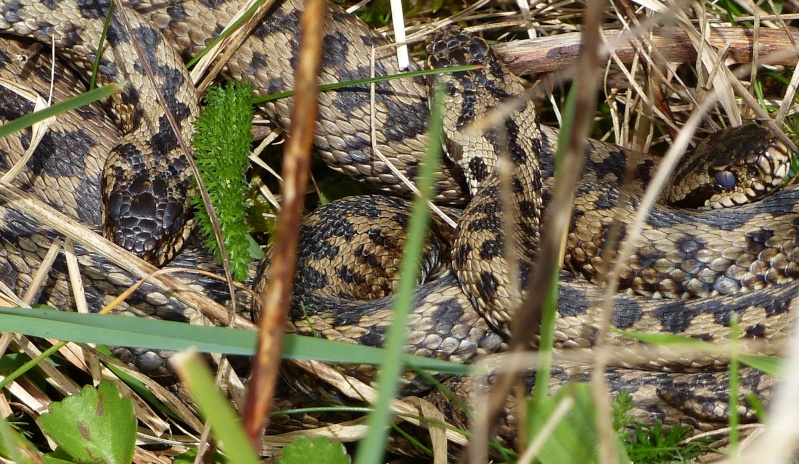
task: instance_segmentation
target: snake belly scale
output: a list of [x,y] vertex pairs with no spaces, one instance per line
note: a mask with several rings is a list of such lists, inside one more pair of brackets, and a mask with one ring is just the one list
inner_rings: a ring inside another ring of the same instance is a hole
[[[621,283],[631,292],[617,297],[614,326],[625,329],[684,334],[712,341],[728,336],[731,314],[740,314],[742,331],[749,336],[776,343],[787,336],[793,320],[799,190],[789,187],[759,202],[719,212],[693,212],[658,206],[652,213]],[[197,103],[181,63],[203,48],[241,7],[238,1],[158,3],[136,2],[126,14],[140,41],[156,52],[146,57],[152,71],[147,77],[132,57],[137,55],[122,25],[116,24],[101,65],[104,82],[130,81],[112,106],[126,138],[112,150],[113,167],[129,181],[130,172],[148,174],[126,190],[137,195],[105,202],[114,206],[106,216],[131,217],[133,230],[156,228],[140,223],[135,201],[153,191],[176,188],[172,199],[187,195],[189,185],[172,128],[157,108],[159,98],[146,92],[159,92],[187,139]],[[460,227],[477,233],[454,244],[455,261],[479,261],[489,267],[466,272],[473,276],[456,276],[448,270],[431,272],[435,279],[418,293],[410,351],[466,362],[500,347],[503,339],[489,326],[505,331],[512,315],[500,308],[516,304],[511,296],[503,302],[504,280],[491,273],[508,271],[497,245],[503,242],[498,206],[490,201],[492,185],[482,185],[465,212],[471,222]],[[357,86],[323,94],[316,143],[320,155],[336,169],[390,192],[407,194],[406,187],[395,179],[383,162],[372,158],[370,134],[368,86]],[[32,37],[55,46],[81,72],[89,69],[108,4],[62,1],[0,0],[0,31]],[[565,268],[589,280],[597,280],[603,230],[608,227],[620,193],[608,185],[618,185],[630,159],[622,148],[590,140],[586,151],[589,167],[577,196],[576,213],[568,240],[573,252]],[[301,1],[279,1],[228,63],[225,72],[229,78],[253,81],[261,95],[292,89]],[[377,147],[412,179],[426,143],[427,82],[416,77],[376,85]],[[333,5],[325,29],[325,50],[321,83],[340,82],[369,76],[371,47],[386,44],[385,39]],[[343,312],[331,316],[315,294],[305,300],[307,315],[296,327],[299,332],[313,332],[367,344],[379,344],[389,317],[386,297],[365,303],[345,303]],[[592,346],[595,312],[589,303],[592,286],[584,280],[566,279],[561,286],[556,345],[560,348]],[[546,186],[553,173],[555,130],[537,124],[532,103],[523,112],[533,125],[505,124],[511,135],[525,130],[527,146],[511,152],[522,167],[531,155],[537,160],[538,180],[518,175],[520,188]],[[440,201],[463,202],[466,189],[487,181],[492,165],[488,157],[469,162],[467,181],[452,162],[443,167],[437,186]],[[149,239],[134,240],[133,251],[167,257],[180,246],[191,219],[181,211],[182,201],[156,204],[163,225],[177,240],[164,248]],[[505,80],[496,97],[517,95],[520,84],[493,56],[483,42],[474,40],[471,52],[479,59],[489,59],[491,72]],[[378,75],[397,73],[391,50],[377,53],[375,69]],[[638,164],[634,188],[641,189],[657,166],[647,157]],[[466,88],[455,86],[461,111],[452,128],[460,129],[469,110]],[[280,122],[287,125],[290,101],[279,101],[266,107]],[[517,216],[524,216],[546,199],[534,197],[517,203]],[[455,137],[451,137],[454,152],[470,152],[469,142]],[[327,284],[327,276],[320,275],[304,278],[311,286]],[[137,162],[146,156],[141,146],[163,152],[137,166]],[[457,282],[484,282],[466,295]],[[326,240],[342,240],[333,233],[350,227],[350,223],[328,230]],[[628,219],[637,202],[635,196],[622,206]],[[351,219],[367,214],[349,208],[339,215]],[[522,268],[534,258],[534,249],[525,250]],[[536,236],[532,225],[521,224],[525,237]],[[684,369],[713,369],[690,361]],[[674,368],[680,362],[664,366],[654,362],[648,368]],[[472,302],[488,317],[490,324],[476,313]],[[105,181],[105,192],[118,180],[113,178]],[[619,337],[618,344],[635,343]],[[162,176],[164,184],[150,180]],[[457,34],[448,40],[463,41]]]

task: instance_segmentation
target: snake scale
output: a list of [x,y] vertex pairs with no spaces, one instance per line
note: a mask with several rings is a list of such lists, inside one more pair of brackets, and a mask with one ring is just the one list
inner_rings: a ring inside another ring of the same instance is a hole
[[[616,298],[615,327],[650,332],[680,333],[711,341],[723,339],[729,332],[729,317],[737,312],[746,336],[776,343],[785,337],[793,321],[796,228],[799,223],[799,190],[789,187],[759,202],[722,211],[697,212],[658,206],[651,214],[621,284],[645,296],[624,293]],[[137,193],[104,200],[112,226],[98,216],[100,191],[121,180],[112,176],[99,185],[100,160],[70,173],[70,179],[94,179],[81,189],[69,212],[90,226],[105,224],[106,235],[135,238],[127,247],[145,258],[160,260],[165,253],[145,232],[164,228],[176,240],[167,247],[175,250],[185,239],[190,219],[181,215],[182,201],[157,203],[163,191],[178,186],[167,198],[179,200],[189,189],[176,141],[153,95],[158,92],[188,139],[197,102],[180,61],[191,58],[219,33],[241,6],[238,1],[134,3],[124,16],[147,51],[144,55],[155,78],[155,85],[142,77],[142,64],[128,57],[139,55],[120,20],[114,20],[100,68],[101,82],[127,82],[124,90],[110,104],[122,134],[106,131],[107,140],[97,138],[87,129],[79,135],[92,153],[111,153],[110,172],[145,172],[122,191]],[[467,296],[457,283],[464,278],[447,270],[434,272],[432,283],[421,286],[409,336],[410,351],[465,362],[500,348],[503,339],[491,326],[507,331],[508,315],[495,307],[515,304],[498,280],[477,289],[481,297]],[[319,154],[335,168],[388,192],[407,195],[406,187],[371,152],[368,86],[355,87],[322,94],[316,144]],[[0,2],[0,31],[55,44],[59,54],[81,73],[90,69],[108,2],[4,0]],[[618,197],[621,176],[630,160],[623,149],[591,140],[586,151],[589,165],[577,196],[577,211],[568,240],[574,251],[565,268],[590,280],[597,280],[598,250]],[[292,89],[301,2],[286,0],[273,7],[225,67],[227,78],[254,81],[261,95]],[[378,83],[375,100],[377,148],[412,180],[427,141],[428,85],[422,77]],[[708,371],[683,374],[617,369],[608,373],[613,388],[641,392],[640,408],[662,419],[660,399],[679,405],[689,403],[680,393],[696,389],[691,401],[701,405],[699,387],[718,383],[717,366],[676,361],[665,366],[656,360],[645,366],[654,369],[679,368]],[[333,6],[325,28],[322,84],[368,77],[371,47],[387,42],[353,17]],[[362,303],[342,302],[335,317],[314,306],[316,294],[302,296],[308,314],[295,328],[368,344],[380,344],[389,315],[385,298]],[[25,291],[33,263],[41,257],[53,234],[10,205],[2,205],[3,281],[17,292]],[[488,268],[477,268],[470,281],[491,280],[490,272],[504,269],[497,205],[481,194],[465,210],[472,222],[461,226],[478,234],[453,245],[457,262],[475,254]],[[594,287],[584,280],[568,279],[561,285],[556,347],[589,347],[593,344],[595,310],[589,297]],[[371,219],[375,209],[398,208],[395,216],[408,218],[403,200],[379,199],[375,206],[334,205],[344,211],[319,213],[339,219],[338,226],[319,229],[324,236],[309,236],[309,243],[338,245],[346,232],[371,232],[362,219]],[[531,121],[525,147],[509,151],[516,157],[537,153],[542,185],[553,175],[556,131]],[[451,161],[442,168],[437,184],[438,199],[455,204],[466,199],[465,188],[484,181],[491,164],[470,166],[469,182]],[[186,321],[186,307],[170,296],[145,286],[129,303],[133,312]],[[90,302],[95,308],[127,279],[110,263],[84,255],[91,283]],[[397,73],[391,49],[379,49],[374,68],[378,75]],[[492,96],[502,99],[520,92],[521,84],[497,63],[495,71],[510,89]],[[24,182],[58,207],[65,192],[52,196],[52,186],[35,178]],[[143,146],[156,149],[178,164],[151,163],[142,168]],[[265,105],[280,123],[288,125],[290,99]],[[756,393],[768,387],[772,379],[753,371],[743,384]],[[326,276],[307,272],[299,276],[299,287],[313,289],[327,283]],[[636,168],[639,191],[657,166],[646,158]],[[176,264],[205,262],[200,250],[179,252]],[[703,420],[723,418],[725,411],[698,408],[688,412]],[[144,370],[164,369],[155,356],[136,358]],[[158,210],[155,223],[140,220],[138,207]],[[64,308],[69,298],[55,292],[41,299]],[[521,214],[547,199],[534,196],[519,206]],[[554,383],[583,373],[565,368],[554,375]],[[534,258],[533,248],[523,251],[522,268]],[[70,170],[54,165],[52,174],[57,180]],[[196,287],[210,293],[214,283],[199,281]],[[631,212],[638,204],[634,196],[622,208]],[[477,314],[472,303],[489,315],[490,324]],[[475,41],[477,55],[491,55]],[[121,221],[128,228],[123,233],[114,229]],[[97,194],[98,204],[82,198]],[[618,344],[635,343],[618,336]],[[533,229],[531,225],[520,223],[519,229]],[[455,129],[464,121],[449,121]],[[471,246],[478,239],[485,247]]]

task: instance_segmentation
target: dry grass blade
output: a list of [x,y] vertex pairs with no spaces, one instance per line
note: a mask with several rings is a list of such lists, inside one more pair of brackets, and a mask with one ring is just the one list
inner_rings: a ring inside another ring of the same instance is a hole
[[[440,427],[430,427],[428,431],[430,436],[431,447],[433,451],[433,464],[443,464],[447,463],[447,444],[446,433],[444,429]],[[423,418],[442,424],[447,421],[442,412],[433,404],[423,399],[418,399],[418,405]]]
[[534,440],[521,456],[518,461],[519,464],[528,464],[532,463],[538,453],[550,437],[556,427],[563,419],[573,405],[574,401],[570,398],[566,398],[564,401],[560,402],[558,406]]
[[[237,15],[233,17],[225,29],[227,31],[233,27],[237,28],[232,32],[228,34],[207,51],[194,67],[191,72],[192,81],[196,84],[198,92],[204,92],[216,78],[227,63],[229,58],[235,53],[238,48],[247,38],[254,27],[258,25],[265,14],[274,4],[274,0],[248,0],[240,9]],[[239,24],[238,23],[249,11],[257,3],[261,3],[252,15]],[[200,80],[205,73],[205,79]]]
[[408,68],[410,62],[408,52],[408,48],[405,43],[406,39],[406,34],[404,20],[403,7],[401,1],[397,0],[390,0],[395,40],[398,44],[396,50],[399,69],[404,70]]
[[[598,91],[597,81],[591,78],[599,67],[599,51],[601,23],[603,2],[588,2],[584,20],[585,26],[583,52],[579,62],[579,75],[588,77],[587,82],[581,83],[576,94],[576,107],[581,109],[575,115],[570,140],[561,166],[570,166],[574,163],[581,168],[576,171],[582,172],[583,145],[590,128],[590,116],[595,110],[596,95]],[[617,444],[610,422],[611,413],[610,397],[604,377],[604,367],[602,357],[598,356],[591,378],[591,383],[597,410],[597,425],[599,433],[599,462],[613,463],[618,455]],[[560,209],[552,215],[562,216],[555,220],[556,229],[553,235],[561,240],[565,240],[572,210],[573,196],[578,181],[576,173],[566,179],[556,177],[556,185],[555,202],[559,199],[558,189],[562,187],[572,189],[569,198],[559,198],[563,202],[555,203],[548,209],[547,214],[554,208]],[[545,264],[550,268],[549,277],[560,263],[560,259],[553,256],[551,264]],[[599,346],[605,337],[601,330],[608,330],[601,327],[597,338]],[[567,182],[566,186],[558,185],[558,181]]]
[[280,364],[284,326],[290,303],[296,265],[296,254],[299,236],[299,221],[308,175],[318,108],[318,77],[321,60],[322,34],[322,22],[326,16],[327,5],[325,0],[312,0],[307,2],[302,18],[299,51],[299,59],[296,71],[295,93],[291,132],[285,151],[282,176],[284,181],[282,189],[283,206],[280,212],[271,259],[267,277],[269,285],[259,298],[261,322],[257,347],[248,389],[244,418],[245,429],[256,450],[260,444],[264,422],[270,409]]
[[49,273],[51,268],[57,257],[60,249],[61,243],[59,239],[54,240],[45,256],[42,260],[39,267],[34,275],[31,283],[22,298],[26,306],[32,304],[40,293]]
[[[581,110],[576,112],[571,131],[571,135],[562,164],[564,168],[557,171],[551,204],[546,210],[542,223],[547,225],[543,232],[534,269],[527,288],[527,297],[514,316],[514,333],[509,348],[511,352],[523,351],[538,332],[543,308],[543,298],[537,297],[540,289],[548,288],[550,280],[561,261],[563,238],[570,222],[574,194],[583,164],[583,144],[587,136],[595,106],[595,96],[598,89],[597,80],[593,78],[599,62],[599,20],[604,2],[589,2],[585,15],[587,33],[583,37],[583,51],[578,68],[578,75],[586,77],[579,87],[576,96],[576,106]],[[506,396],[512,383],[512,375],[501,374],[489,395],[487,415],[483,420],[476,419],[472,432],[474,437],[468,451],[470,462],[485,462],[487,454],[486,444],[488,430],[496,423]]]
[[353,420],[307,430],[302,430],[284,433],[277,435],[269,435],[265,439],[268,444],[274,446],[284,446],[299,438],[304,437],[308,438],[325,437],[331,440],[343,443],[349,443],[357,441],[364,437],[368,432],[368,428],[365,423],[365,417],[361,417]]
[[[322,362],[306,360],[290,360],[291,363],[309,373],[318,379],[331,385],[344,395],[356,401],[374,403],[378,397],[376,389],[352,377],[346,376],[328,364]],[[399,399],[394,399],[391,403],[392,411],[396,413],[398,418],[417,426],[427,427],[426,422],[419,419],[419,408],[415,405]],[[445,434],[448,441],[456,445],[465,446],[469,442],[464,434],[456,432],[450,429],[446,429]]]
[[[30,144],[25,153],[17,162],[6,171],[0,179],[3,182],[10,183],[23,170],[50,126],[56,118],[52,117],[33,125]],[[35,92],[16,83],[5,81],[0,81],[1,85],[34,103],[34,111],[38,111],[50,105]]]

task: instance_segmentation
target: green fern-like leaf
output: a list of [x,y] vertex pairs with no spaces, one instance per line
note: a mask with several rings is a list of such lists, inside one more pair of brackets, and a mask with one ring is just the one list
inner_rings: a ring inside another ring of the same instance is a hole
[[[244,201],[248,186],[245,175],[248,165],[248,156],[250,148],[253,107],[252,100],[253,90],[250,84],[229,83],[225,86],[219,86],[209,89],[207,96],[208,105],[197,119],[194,140],[194,156],[217,216],[228,255],[233,276],[237,281],[246,279],[251,256],[249,232],[247,228]],[[213,228],[201,198],[197,197],[192,200],[196,208],[199,228],[206,238],[206,246],[215,252],[217,259],[222,259],[213,234]]]

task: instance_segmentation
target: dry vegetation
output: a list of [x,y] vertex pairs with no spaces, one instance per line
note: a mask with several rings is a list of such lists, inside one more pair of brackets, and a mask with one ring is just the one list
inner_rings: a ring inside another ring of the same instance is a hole
[[[576,75],[583,87],[585,76],[597,76],[601,96],[582,95],[584,105],[601,107],[589,128],[594,137],[643,151],[666,150],[683,130],[692,114],[702,111],[694,122],[701,122],[700,133],[754,119],[768,123],[775,130],[790,128],[797,74],[792,74],[796,59],[793,3],[730,3],[623,1],[605,7],[586,19],[583,2],[536,2],[528,12],[520,12],[512,2],[482,2],[478,5],[463,5],[447,0],[441,9],[432,14],[430,4],[416,5],[408,18],[410,41],[424,37],[434,25],[454,22],[497,42],[496,49],[516,72],[531,80],[531,97],[540,102],[542,120],[553,126],[559,125],[559,106]],[[207,439],[200,415],[183,403],[184,397],[83,344],[69,343],[61,348],[58,367],[42,361],[33,374],[25,374],[8,383],[0,400],[0,412],[5,418],[22,423],[21,429],[32,434],[38,444],[46,446],[35,424],[37,418],[50,404],[78,391],[79,386],[126,371],[146,386],[138,393],[119,382],[123,391],[135,398],[141,445],[136,450],[136,462],[168,462],[168,457]],[[115,253],[83,226],[60,217],[34,199],[2,185],[1,197],[94,252],[103,254],[134,275],[141,278],[155,270]],[[787,394],[772,409],[773,432],[742,444],[743,461],[768,461],[764,456],[775,456],[794,444],[796,399]],[[264,448],[269,456],[298,435],[322,435],[353,442],[367,433],[360,418],[315,430],[265,437]],[[316,361],[295,363],[354,398],[375,398],[375,390]],[[181,288],[188,290],[180,297],[214,320],[232,323],[225,309],[202,295],[190,293],[183,282],[166,274],[156,277],[162,288]],[[24,336],[7,333],[0,336],[0,361],[17,361],[22,354],[34,359],[49,342],[38,339],[35,344]],[[590,62],[578,62],[577,44],[585,24],[601,24],[603,41],[595,44],[603,58],[594,70]],[[241,410],[244,396],[241,380],[227,368],[218,376]],[[413,401],[395,401],[394,410],[414,416],[436,417],[436,413]],[[460,434],[450,431],[445,434],[431,433],[434,449],[446,449],[443,438],[462,446],[468,441]],[[253,180],[269,201],[280,201],[282,194],[268,189],[277,183],[262,169],[263,181]],[[605,461],[613,461],[615,443],[611,436],[598,435]],[[311,185],[321,186],[323,196],[341,195],[323,191],[333,173],[317,171]],[[171,411],[171,418],[155,410],[150,399],[138,395],[147,390]],[[599,414],[610,420],[609,395],[600,395]],[[383,16],[367,3],[362,14],[374,20]],[[798,379],[786,379],[785,392],[799,392]],[[7,295],[9,306],[25,305],[21,295]],[[572,129],[577,134],[590,130],[577,122]],[[744,431],[763,431],[760,426],[746,426]],[[553,206],[561,211],[572,211],[568,205]],[[474,404],[492,403],[482,398],[474,398]],[[255,328],[246,321],[238,320],[237,325]],[[599,381],[593,385],[600,393],[604,388]],[[580,135],[575,135],[574,145],[580,147]],[[799,348],[789,348],[789,352],[799,355]],[[272,347],[265,352],[273,354],[280,350]],[[3,377],[14,369],[0,370]],[[799,356],[793,356],[789,362],[799,362]],[[753,49],[759,53],[752,64]],[[529,338],[530,334],[521,334],[519,340]],[[799,372],[795,367],[785,372]]]

